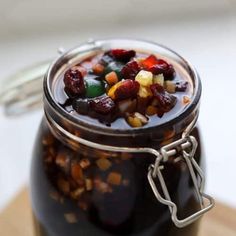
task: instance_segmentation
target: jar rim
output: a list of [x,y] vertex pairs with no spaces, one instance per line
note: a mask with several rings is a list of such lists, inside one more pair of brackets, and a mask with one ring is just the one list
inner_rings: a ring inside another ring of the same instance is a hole
[[[161,129],[169,126],[173,124],[177,123],[182,120],[194,111],[199,102],[201,95],[201,90],[202,90],[200,78],[197,72],[190,62],[171,49],[158,43],[146,40],[140,39],[118,38],[109,38],[105,39],[99,39],[86,42],[76,46],[60,55],[57,59],[52,62],[44,78],[44,102],[48,102],[47,103],[61,119],[65,119],[71,124],[75,127],[79,129],[86,130],[93,133],[99,133],[104,135],[127,136],[134,135],[138,135],[146,133],[153,132],[153,128]],[[173,117],[167,118],[164,123],[158,124],[156,126],[144,127],[129,129],[120,129],[104,126],[100,126],[87,123],[83,120],[76,117],[72,115],[61,107],[54,97],[52,90],[52,83],[53,79],[57,74],[59,69],[66,65],[71,65],[77,56],[83,53],[95,52],[98,50],[102,51],[110,49],[109,45],[114,42],[118,43],[129,43],[129,45],[140,44],[148,48],[155,47],[166,53],[171,54],[174,58],[180,60],[176,63],[182,64],[191,78],[194,86],[193,93],[191,101],[180,113]]]

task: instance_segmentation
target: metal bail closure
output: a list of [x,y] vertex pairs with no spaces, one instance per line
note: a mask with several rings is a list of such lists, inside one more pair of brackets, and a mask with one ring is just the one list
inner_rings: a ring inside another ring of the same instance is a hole
[[[43,79],[48,69],[51,64],[56,62],[57,59],[53,60],[48,60],[41,62],[35,64],[31,66],[19,71],[0,82],[0,105],[3,105],[4,109],[5,115],[10,116],[17,116],[38,108],[42,106],[43,98]],[[89,52],[93,50],[102,50],[101,45],[94,40],[90,39],[87,44],[83,44],[78,47],[74,49],[74,53],[78,54],[85,53]],[[58,52],[60,55],[66,53],[63,47],[59,47]]]
[[48,68],[51,61],[45,61],[36,64],[24,69],[17,72],[4,80],[0,85],[0,105],[3,105],[5,114],[8,116],[15,116],[26,113],[37,108],[41,107],[42,104],[43,90],[42,86],[44,74],[45,74]]
[[[198,144],[194,136],[186,136],[161,148],[156,155],[156,160],[154,164],[149,167],[148,175],[148,179],[152,189],[158,201],[163,204],[168,206],[170,211],[172,220],[176,227],[181,228],[185,227],[197,220],[208,211],[214,207],[214,199],[210,196],[204,193],[203,191],[205,183],[205,180],[203,172],[200,167],[195,160],[194,157]],[[197,212],[184,219],[178,219],[177,214],[178,210],[176,204],[172,201],[164,179],[161,171],[163,167],[162,163],[167,161],[169,157],[174,156],[177,152],[181,152],[183,160],[185,160],[191,176],[198,199],[200,203],[201,209]],[[158,178],[164,195],[164,199],[159,193],[154,181],[155,178]]]

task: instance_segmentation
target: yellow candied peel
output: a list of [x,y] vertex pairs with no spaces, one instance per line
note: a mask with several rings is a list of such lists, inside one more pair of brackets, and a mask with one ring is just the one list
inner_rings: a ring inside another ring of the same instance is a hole
[[122,85],[123,81],[120,81],[114,85],[110,88],[108,92],[108,96],[112,98],[114,101],[115,97],[115,92],[118,87]]
[[151,72],[143,70],[142,70],[136,75],[135,80],[135,81],[139,82],[140,86],[148,87],[149,86],[153,83],[153,74]]

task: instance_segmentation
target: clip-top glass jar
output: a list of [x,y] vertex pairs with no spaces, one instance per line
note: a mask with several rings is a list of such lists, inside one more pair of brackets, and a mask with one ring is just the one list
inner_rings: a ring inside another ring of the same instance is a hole
[[[212,198],[203,193],[204,177],[201,168],[204,162],[198,128],[195,124],[199,113],[199,103],[201,92],[201,84],[198,75],[191,65],[179,55],[167,48],[153,43],[137,40],[111,39],[86,43],[65,53],[52,63],[44,78],[44,105],[45,115],[42,121],[36,141],[33,156],[31,171],[31,197],[37,235],[41,236],[114,235],[150,235],[193,236],[197,235],[199,218],[215,204]],[[81,119],[61,107],[58,102],[59,92],[57,88],[61,75],[69,68],[87,58],[113,48],[130,48],[142,52],[161,55],[172,61],[189,78],[192,89],[191,102],[180,111],[163,119],[155,126],[146,126],[139,128],[128,129],[102,125],[92,119]],[[208,200],[207,205],[204,200]]]

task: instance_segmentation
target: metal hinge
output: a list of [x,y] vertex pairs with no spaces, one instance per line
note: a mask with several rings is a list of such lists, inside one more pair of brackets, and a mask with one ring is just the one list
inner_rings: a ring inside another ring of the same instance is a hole
[[[203,172],[200,167],[195,160],[194,157],[198,144],[196,139],[192,136],[186,136],[161,148],[158,152],[156,160],[154,164],[150,165],[148,173],[148,179],[155,196],[159,202],[163,204],[168,206],[171,214],[172,221],[177,227],[182,228],[192,223],[201,217],[205,213],[211,209],[214,205],[214,199],[210,196],[204,193],[203,190],[205,184],[205,180]],[[189,170],[200,205],[201,209],[197,212],[184,219],[178,219],[177,215],[178,209],[176,204],[172,201],[164,179],[161,171],[163,168],[163,163],[167,161],[171,157],[172,157],[178,153],[181,153],[182,158],[186,163]],[[162,197],[158,190],[154,181],[157,177],[159,181],[164,195],[164,197]],[[207,206],[205,201],[208,201]]]

